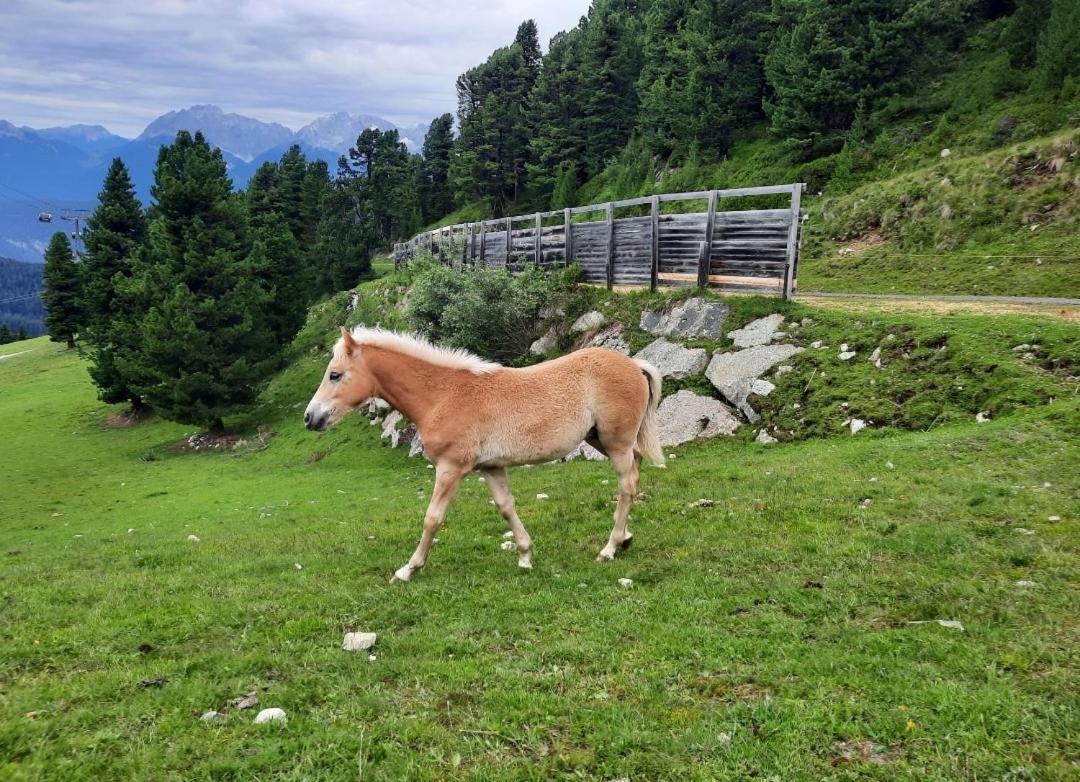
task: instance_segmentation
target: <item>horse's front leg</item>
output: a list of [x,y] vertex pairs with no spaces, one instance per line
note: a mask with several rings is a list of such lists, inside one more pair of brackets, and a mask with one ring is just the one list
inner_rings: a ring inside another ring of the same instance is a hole
[[432,497],[425,516],[422,536],[415,551],[407,563],[396,571],[390,582],[409,581],[412,575],[425,565],[434,536],[442,523],[448,506],[456,492],[462,478],[468,471],[455,464],[441,463],[436,465],[436,480]]

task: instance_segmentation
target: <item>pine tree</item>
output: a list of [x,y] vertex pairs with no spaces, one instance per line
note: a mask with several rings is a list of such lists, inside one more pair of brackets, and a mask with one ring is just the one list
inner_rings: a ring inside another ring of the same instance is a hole
[[125,295],[124,283],[133,273],[137,255],[145,241],[146,220],[126,167],[118,157],[111,164],[98,200],[98,206],[87,222],[85,237],[86,253],[81,265],[84,320],[80,341],[90,360],[89,372],[102,400],[108,403],[130,402],[136,410],[144,404],[118,366],[117,354],[139,350],[140,325],[143,314],[136,301]]
[[66,342],[68,349],[76,348],[75,338],[81,321],[79,268],[76,264],[69,239],[64,232],[55,232],[45,253],[44,277],[44,288],[41,296],[45,311],[45,325],[52,341]]
[[132,378],[137,391],[164,417],[181,422],[207,425],[214,431],[223,428],[223,418],[252,404],[279,354],[269,314],[275,303],[257,264],[265,265],[262,243],[252,253],[243,198],[232,193],[221,151],[212,149],[200,133],[179,132],[173,144],[161,147],[156,168],[146,261],[132,285],[147,305],[141,353],[121,360],[121,368]]
[[1080,86],[1080,4],[1073,0],[1053,0],[1048,20],[1038,42],[1036,72],[1038,86],[1056,91],[1061,89],[1070,78],[1076,86]]
[[418,192],[424,224],[432,223],[450,212],[453,207],[452,196],[449,183],[449,171],[451,152],[453,145],[453,116],[447,113],[433,120],[425,136],[422,152],[423,158]]

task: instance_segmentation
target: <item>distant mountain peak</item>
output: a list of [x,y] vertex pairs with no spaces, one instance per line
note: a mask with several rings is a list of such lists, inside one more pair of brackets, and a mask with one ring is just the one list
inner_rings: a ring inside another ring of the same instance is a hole
[[260,153],[292,138],[294,134],[290,129],[278,123],[269,123],[235,113],[226,113],[218,106],[211,104],[197,104],[187,108],[171,111],[157,118],[146,127],[137,140],[144,140],[174,136],[179,130],[201,131],[210,143],[246,161],[251,160]]

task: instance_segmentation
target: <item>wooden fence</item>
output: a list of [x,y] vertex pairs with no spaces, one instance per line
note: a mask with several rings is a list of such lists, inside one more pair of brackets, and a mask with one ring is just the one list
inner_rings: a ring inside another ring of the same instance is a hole
[[[448,264],[475,264],[518,271],[530,264],[547,267],[578,261],[588,282],[608,285],[695,285],[781,294],[787,299],[795,293],[802,217],[800,205],[804,184],[798,184],[666,194],[448,226],[423,233],[394,246],[395,267],[406,264],[418,249],[427,249]],[[738,205],[768,196],[773,203],[786,194],[789,203],[783,208],[722,209],[727,199],[738,199]],[[630,212],[629,216],[617,216],[617,212]]]

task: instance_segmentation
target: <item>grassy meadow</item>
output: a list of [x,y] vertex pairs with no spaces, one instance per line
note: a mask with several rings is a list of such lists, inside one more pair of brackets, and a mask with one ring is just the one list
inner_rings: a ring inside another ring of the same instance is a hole
[[[994,337],[1000,357],[919,367],[961,379],[1002,368],[1019,393],[984,425],[960,412],[924,426],[825,436],[811,426],[804,439],[764,447],[745,426],[735,438],[682,446],[665,471],[646,467],[632,518],[636,544],[611,564],[593,562],[610,528],[615,482],[606,464],[578,462],[510,470],[520,514],[536,543],[535,570],[519,572],[514,554],[499,550],[505,526],[476,477],[463,484],[426,568],[407,585],[387,583],[414,547],[434,475],[425,462],[381,445],[377,429],[357,415],[323,435],[303,430],[301,412],[322,373],[333,315],[325,310],[298,340],[291,365],[271,382],[258,409],[238,425],[246,440],[231,452],[189,452],[178,446],[194,429],[153,419],[128,428],[110,425],[78,355],[43,339],[2,346],[0,364],[0,780],[687,780],[758,779],[1064,780],[1075,777],[1080,749],[1077,616],[1080,409],[1074,379],[1060,367],[1027,363],[1010,348],[1044,328],[1075,352],[1076,324],[1000,316],[906,316],[913,330],[959,334],[958,349],[984,350]],[[342,634],[353,629],[378,632],[374,658],[341,650]],[[798,307],[789,314],[816,318],[821,328],[853,316]],[[252,724],[262,707],[284,708],[288,724]],[[240,711],[227,701],[256,690],[260,706]],[[808,351],[793,360],[799,371],[822,363]],[[218,722],[199,721],[211,708],[225,713]],[[860,312],[858,329],[879,325]],[[782,384],[779,402],[797,398]]]

